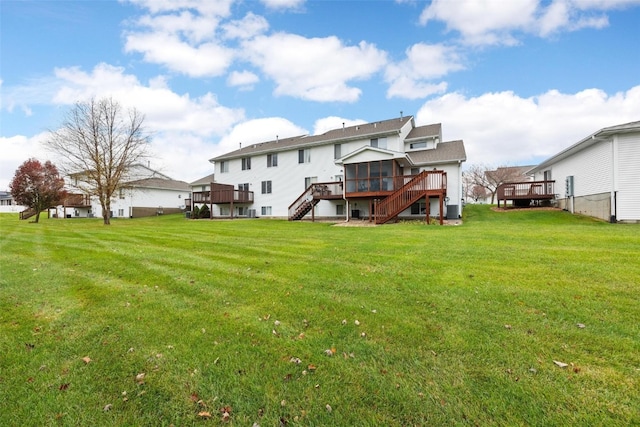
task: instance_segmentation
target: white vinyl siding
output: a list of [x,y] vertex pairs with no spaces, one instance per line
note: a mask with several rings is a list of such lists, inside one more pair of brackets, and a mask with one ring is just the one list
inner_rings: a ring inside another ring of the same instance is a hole
[[618,135],[618,165],[617,169],[618,173],[617,180],[617,219],[621,221],[628,220],[640,220],[640,134]]

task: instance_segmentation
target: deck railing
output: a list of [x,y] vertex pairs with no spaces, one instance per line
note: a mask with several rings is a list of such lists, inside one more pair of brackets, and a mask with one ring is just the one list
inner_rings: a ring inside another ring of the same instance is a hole
[[404,210],[421,198],[431,194],[443,196],[446,192],[446,172],[442,171],[424,171],[417,175],[409,176],[405,178],[406,183],[395,192],[384,199],[375,206],[376,211],[375,213],[376,223],[381,224],[386,222],[400,214]]
[[254,199],[254,193],[251,191],[232,189],[227,189],[223,190],[219,190],[196,192],[192,192],[192,203],[212,203],[216,204],[235,203],[253,203]]
[[[362,178],[354,178],[346,180],[346,197],[357,197],[361,193],[365,195],[377,194],[382,195],[390,194],[405,186],[409,182],[418,175],[398,175],[400,176],[386,177]],[[429,185],[433,188],[446,190],[446,173],[439,171],[426,171],[429,175]]]
[[296,220],[302,218],[320,200],[335,199],[339,199],[343,197],[343,183],[341,180],[336,182],[312,183],[288,208],[288,214],[289,220]]
[[62,202],[62,206],[67,207],[84,207],[91,206],[90,196],[83,194],[68,194]]
[[509,182],[501,184],[497,189],[497,197],[498,207],[500,207],[500,201],[503,201],[505,205],[507,200],[515,201],[516,200],[551,200],[556,197],[554,187],[555,181],[548,180],[544,181],[533,181]]

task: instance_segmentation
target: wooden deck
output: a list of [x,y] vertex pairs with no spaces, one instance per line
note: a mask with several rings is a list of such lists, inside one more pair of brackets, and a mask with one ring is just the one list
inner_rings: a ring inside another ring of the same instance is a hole
[[554,187],[555,181],[523,181],[521,182],[510,182],[500,185],[497,190],[497,202],[499,208],[502,200],[503,208],[507,206],[507,201],[511,201],[515,206],[528,206],[533,202],[545,200],[552,200],[556,198]]

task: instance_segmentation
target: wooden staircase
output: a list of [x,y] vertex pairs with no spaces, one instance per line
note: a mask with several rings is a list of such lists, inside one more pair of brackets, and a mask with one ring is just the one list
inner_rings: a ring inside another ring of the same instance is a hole
[[438,196],[440,199],[440,220],[442,224],[442,201],[446,192],[446,173],[439,171],[423,171],[396,191],[385,198],[375,205],[375,224],[383,224],[397,217],[398,215],[420,199],[430,195]]
[[300,220],[308,213],[319,203],[320,199],[314,198],[314,185],[316,184],[311,184],[298,198],[294,203],[289,206],[288,211],[288,219],[291,221]]
[[25,220],[30,218],[34,216],[38,213],[35,209],[31,208],[27,208],[19,213],[20,220]]

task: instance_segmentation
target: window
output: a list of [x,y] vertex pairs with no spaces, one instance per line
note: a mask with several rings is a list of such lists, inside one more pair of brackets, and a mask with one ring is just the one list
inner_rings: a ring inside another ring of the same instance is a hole
[[411,205],[411,214],[413,215],[426,214],[426,203],[424,202],[419,202]]
[[341,144],[334,144],[334,159],[338,159],[342,157],[341,152]]
[[310,163],[310,149],[300,149],[302,150],[298,150],[298,162],[299,164],[306,163]]
[[237,212],[238,216],[246,216],[248,213],[248,208],[246,207],[242,207],[242,206],[237,208]]
[[411,143],[410,145],[410,149],[415,149],[426,148],[427,146],[427,142],[425,141],[421,141],[423,142],[419,142]]
[[420,172],[419,168],[411,168],[411,175],[418,175]]
[[344,215],[344,205],[340,204],[338,205],[336,205],[336,214],[337,216],[341,216]]
[[238,184],[238,190],[243,191],[249,191],[249,183],[240,183],[242,184]]
[[125,199],[125,192],[123,188],[120,188],[119,191],[119,199]]
[[261,213],[263,216],[266,215],[272,215],[272,207],[270,206],[262,206],[261,209]]
[[118,209],[118,215],[119,217],[123,217],[124,215],[124,209]]
[[317,182],[317,177],[305,177],[305,189],[306,189],[312,184]]
[[227,161],[221,161],[220,164],[220,173],[228,173],[229,171],[229,162]]
[[223,216],[229,216],[230,214],[230,207],[228,206],[220,206],[220,215]]
[[242,170],[250,170],[251,168],[251,157],[244,157],[240,160],[242,160]]
[[262,181],[261,185],[262,189],[262,191],[261,189],[262,194],[268,194],[272,193],[272,181]]
[[371,147],[381,148],[382,149],[386,149],[387,147],[387,138],[385,137],[383,138],[375,138],[371,139]]
[[272,153],[274,154],[268,154],[267,157],[267,167],[277,167],[278,165],[278,157],[277,153]]

